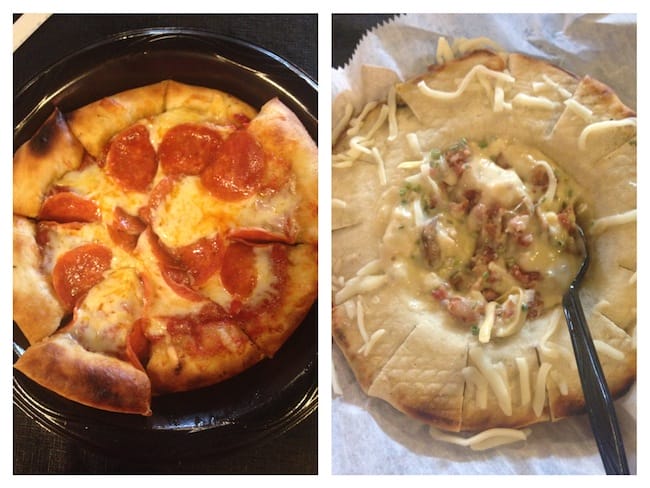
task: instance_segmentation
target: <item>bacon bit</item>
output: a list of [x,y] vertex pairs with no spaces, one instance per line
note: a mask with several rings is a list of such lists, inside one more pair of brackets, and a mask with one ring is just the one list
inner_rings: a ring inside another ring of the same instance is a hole
[[422,252],[426,260],[430,267],[435,268],[440,264],[441,254],[441,250],[437,238],[436,220],[431,220],[423,226],[420,240]]
[[490,301],[495,301],[500,295],[499,293],[494,290],[490,288],[486,288],[482,290],[480,291],[488,303]]
[[432,296],[436,299],[440,301],[444,300],[448,298],[448,292],[446,288],[442,286],[440,286],[432,291]]
[[533,241],[533,234],[529,232],[526,232],[530,217],[529,215],[516,215],[507,222],[505,232],[514,236],[518,244],[524,247],[527,247],[531,245]]
[[484,306],[480,303],[465,297],[450,296],[450,295],[446,287],[440,286],[432,291],[432,296],[439,301],[442,305],[446,307],[449,314],[467,324],[475,324],[480,318],[484,310]]
[[572,206],[568,206],[557,214],[558,220],[562,227],[569,231],[573,231],[575,228],[575,214]]
[[453,316],[468,324],[474,324],[480,319],[481,315],[476,302],[460,297],[451,297],[447,303],[447,311]]
[[533,288],[537,282],[541,280],[542,276],[539,272],[535,271],[528,271],[522,270],[520,266],[514,263],[509,269],[510,273],[514,278],[525,286],[525,288]]
[[469,158],[471,154],[470,148],[464,145],[460,145],[460,147],[453,146],[454,148],[447,151],[444,155],[446,161],[449,166],[454,172],[458,177],[464,172],[465,168],[465,164]]
[[496,157],[494,162],[500,167],[504,169],[509,169],[512,167],[510,163],[504,155],[503,153],[498,153],[500,154]]
[[522,246],[527,247],[531,245],[534,239],[532,233],[526,233],[528,234],[523,234],[518,236],[517,239],[517,243]]
[[532,169],[531,176],[531,182],[533,185],[545,188],[549,185],[549,179],[547,171],[545,167],[541,165],[537,165]]
[[468,189],[463,192],[463,196],[469,203],[470,208],[475,206],[478,202],[480,198],[481,194],[481,192],[477,190],[473,189]]

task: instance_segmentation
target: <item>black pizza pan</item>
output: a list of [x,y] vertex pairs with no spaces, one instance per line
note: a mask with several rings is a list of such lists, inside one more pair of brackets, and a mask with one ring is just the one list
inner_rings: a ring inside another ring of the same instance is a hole
[[[285,433],[317,410],[317,307],[316,303],[301,325],[272,359],[266,359],[236,377],[208,388],[153,398],[151,417],[113,413],[93,409],[67,400],[33,382],[14,369],[13,394],[14,404],[36,423],[51,431],[80,441],[88,446],[110,454],[145,460],[175,459],[227,452]],[[157,28],[128,31],[110,37],[61,60],[42,72],[17,91],[14,98],[14,149],[30,138],[55,108],[68,112],[100,98],[128,89],[168,79],[219,89],[235,95],[258,109],[271,98],[277,97],[296,114],[313,138],[317,142],[317,87],[314,81],[301,70],[272,52],[243,40],[192,29]],[[14,362],[29,344],[14,323]]]

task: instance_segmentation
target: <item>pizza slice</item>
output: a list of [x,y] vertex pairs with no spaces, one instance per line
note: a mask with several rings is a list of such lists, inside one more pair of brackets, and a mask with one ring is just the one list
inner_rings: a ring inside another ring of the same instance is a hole
[[[149,229],[142,234],[135,251],[146,272],[146,320],[143,324],[143,331],[150,348],[145,368],[151,380],[155,394],[189,390],[213,384],[231,377],[245,370],[262,359],[263,354],[235,323],[230,313],[192,287],[194,283],[190,279],[192,271],[182,262],[162,248],[155,234]],[[206,269],[199,267],[204,273]]]
[[137,272],[131,268],[122,268],[111,272],[91,289],[75,307],[73,320],[58,332],[29,347],[15,364],[16,368],[30,378],[64,397],[86,405],[110,411],[150,415],[150,382],[139,359],[142,355],[139,324],[144,306],[144,285]]
[[14,155],[13,174],[13,210],[15,214],[30,217],[36,217],[40,209],[44,197],[53,182],[68,171],[78,168],[82,161],[84,152],[83,147],[73,134],[65,120],[64,116],[59,110],[55,110],[31,139],[20,147]]
[[109,140],[118,133],[128,128],[140,120],[163,112],[165,105],[165,96],[168,80],[157,83],[131,89],[99,99],[65,115],[71,131],[91,156],[99,159]]
[[317,245],[305,244],[290,246],[280,243],[253,245],[235,241],[228,247],[220,274],[225,289],[231,293],[239,309],[234,318],[239,326],[264,353],[266,357],[273,357],[305,318],[317,296],[318,252]]
[[36,240],[36,224],[24,217],[14,216],[13,223],[13,317],[31,345],[56,331],[65,315],[66,311],[56,295],[51,282],[41,270],[41,259],[40,249]]

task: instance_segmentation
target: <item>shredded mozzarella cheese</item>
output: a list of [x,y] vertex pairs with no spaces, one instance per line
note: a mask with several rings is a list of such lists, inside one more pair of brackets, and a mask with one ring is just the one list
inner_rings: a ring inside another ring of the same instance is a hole
[[389,130],[388,141],[392,141],[396,139],[398,132],[397,124],[396,107],[396,90],[394,84],[390,89],[388,95],[387,101],[388,105],[388,124]]
[[616,348],[609,344],[601,340],[595,339],[593,341],[595,348],[598,353],[618,361],[622,361],[625,359],[625,355],[620,349]]
[[524,357],[517,357],[515,360],[518,370],[519,375],[520,391],[520,395],[521,405],[524,406],[529,404],[531,400],[531,396],[530,379],[528,363]]
[[593,113],[590,109],[576,101],[575,99],[571,98],[564,101],[565,106],[573,111],[577,115],[582,118],[585,122],[590,123],[592,118]]
[[380,259],[376,259],[369,262],[363,266],[356,272],[356,276],[365,276],[377,274],[382,271],[382,265]]
[[447,433],[444,432],[431,426],[429,430],[431,436],[437,440],[469,448],[477,451],[484,450],[503,445],[527,439],[531,432],[530,428],[521,430],[505,428],[495,428],[486,430],[467,438]]
[[358,151],[358,153],[362,153],[370,155],[372,150],[366,146],[374,144],[374,140],[361,136],[355,136],[351,138],[349,143],[352,150]]
[[492,301],[487,304],[485,308],[485,317],[483,321],[479,327],[479,332],[478,336],[479,342],[484,343],[488,343],[490,340],[491,332],[495,322],[496,307],[497,303]]
[[560,106],[559,102],[554,102],[545,97],[539,96],[534,96],[528,95],[524,93],[518,93],[512,100],[512,104],[524,106],[529,108],[540,109],[547,109],[551,110],[556,108]]
[[555,197],[556,192],[557,188],[557,178],[554,172],[549,163],[543,160],[537,160],[537,164],[543,166],[547,174],[548,178],[548,186],[546,191],[544,195],[540,198],[539,202],[541,203],[546,202],[551,203]]
[[499,80],[510,83],[514,82],[516,80],[510,75],[503,72],[492,70],[483,65],[480,64],[473,67],[465,76],[456,90],[452,92],[448,92],[432,89],[425,84],[424,80],[420,81],[417,86],[421,93],[432,98],[443,100],[452,100],[457,98],[463,94],[474,76],[480,73],[487,75]]
[[537,417],[540,417],[543,412],[546,396],[546,379],[551,367],[551,363],[541,363],[536,380],[532,406],[534,412]]
[[592,123],[586,126],[582,131],[578,139],[578,148],[581,150],[585,150],[587,137],[593,133],[614,128],[628,126],[632,126],[636,127],[637,121],[635,117],[628,118],[617,120],[608,120]]
[[374,159],[377,164],[379,181],[382,186],[385,186],[387,182],[387,178],[385,169],[385,165],[381,155],[379,151],[376,147],[372,147],[372,155]]
[[474,347],[469,350],[470,358],[484,377],[486,378],[497,399],[497,402],[504,414],[508,416],[512,415],[512,406],[510,392],[508,387],[500,374],[496,372],[494,366],[488,361],[483,352],[481,347]]
[[407,143],[413,157],[415,158],[419,158],[422,156],[422,152],[418,137],[416,133],[410,132],[406,136]]
[[637,218],[637,209],[633,209],[628,211],[613,215],[599,218],[593,221],[590,230],[591,235],[596,235],[600,234],[611,227],[635,222]]
[[369,339],[357,352],[366,356],[370,353],[371,350],[378,341],[384,334],[386,332],[385,329],[378,329],[371,335]]
[[357,295],[377,290],[386,284],[388,280],[388,275],[370,275],[368,276],[359,276],[352,278],[345,283],[344,287],[335,294],[335,304],[338,305]]
[[380,113],[377,119],[374,124],[366,135],[367,140],[368,139],[372,138],[379,129],[386,121],[388,117],[389,110],[388,106],[384,104],[380,109]]
[[494,100],[493,111],[498,113],[506,110],[512,110],[512,104],[504,101],[505,94],[502,80],[497,80],[494,93]]
[[572,95],[570,91],[563,87],[558,83],[553,80],[547,75],[543,73],[542,77],[545,83],[551,87],[558,91],[561,96],[566,99],[571,97]]
[[378,105],[378,101],[371,101],[366,104],[359,115],[353,119],[350,120],[350,127],[347,132],[347,136],[352,136],[357,135],[368,113]]

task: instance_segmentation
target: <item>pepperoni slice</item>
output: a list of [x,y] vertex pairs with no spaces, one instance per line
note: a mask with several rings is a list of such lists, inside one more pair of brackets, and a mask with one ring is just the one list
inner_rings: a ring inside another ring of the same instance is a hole
[[178,248],[173,251],[174,253],[184,265],[192,279],[192,286],[199,286],[205,283],[220,267],[222,262],[224,251],[222,240],[218,235],[211,238],[205,237],[189,245]]
[[53,286],[59,298],[69,310],[73,309],[78,299],[82,296],[93,286],[102,280],[104,271],[109,269],[112,257],[112,253],[110,249],[102,245],[96,244],[86,244],[73,249],[62,255],[57,262],[52,272]]
[[115,136],[111,142],[106,155],[105,164],[105,171],[126,190],[142,192],[147,190],[153,180],[157,170],[157,162],[155,150],[151,143],[148,130],[144,125],[139,124],[126,129]]
[[239,299],[244,299],[251,295],[257,284],[257,272],[254,247],[238,242],[233,242],[228,247],[225,252],[221,269],[221,279],[223,285],[229,293]]
[[214,160],[222,142],[222,138],[216,130],[199,124],[185,123],[171,128],[165,135],[158,149],[159,162],[165,174],[172,175],[182,174],[187,175],[198,175],[208,164]]
[[150,353],[150,345],[144,333],[148,325],[148,319],[144,318],[139,318],[134,323],[127,337],[126,352],[127,359],[135,367],[144,371],[143,365],[147,363]]
[[185,265],[162,245],[156,235],[148,228],[147,236],[154,255],[158,263],[161,275],[169,287],[173,289],[175,293],[189,300],[196,301],[203,301],[203,296],[191,288],[193,280]]
[[109,234],[114,242],[126,250],[133,250],[136,246],[139,235],[146,229],[146,223],[141,220],[138,216],[128,214],[125,210],[120,207],[116,207],[114,211],[114,221],[108,227]]
[[151,224],[153,220],[153,212],[174,188],[174,185],[178,179],[177,177],[164,177],[155,186],[150,193],[147,205],[139,209],[139,217],[146,223]]
[[100,220],[101,214],[99,207],[92,201],[84,198],[72,192],[63,191],[63,192],[54,193],[45,200],[40,210],[38,217],[39,220],[49,220],[61,223],[78,222],[96,222]]
[[233,239],[250,243],[255,244],[280,243],[291,244],[295,244],[296,241],[295,232],[290,232],[289,230],[281,232],[274,232],[258,227],[247,227],[245,228],[236,228],[229,231],[228,236]]
[[254,194],[262,187],[266,166],[265,156],[262,148],[256,140],[246,130],[236,130],[223,143],[217,154],[216,159],[201,172],[201,182],[213,196],[228,201],[236,201],[244,199]]

